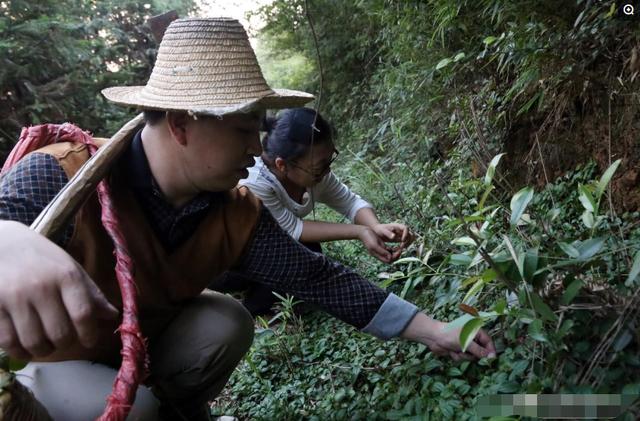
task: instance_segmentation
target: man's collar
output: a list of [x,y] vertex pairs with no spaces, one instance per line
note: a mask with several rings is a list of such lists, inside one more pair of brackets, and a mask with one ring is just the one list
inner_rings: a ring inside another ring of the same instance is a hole
[[127,167],[127,171],[129,175],[129,181],[132,187],[139,189],[155,189],[155,182],[144,149],[141,136],[142,130],[139,130],[133,138],[131,145],[125,158]]

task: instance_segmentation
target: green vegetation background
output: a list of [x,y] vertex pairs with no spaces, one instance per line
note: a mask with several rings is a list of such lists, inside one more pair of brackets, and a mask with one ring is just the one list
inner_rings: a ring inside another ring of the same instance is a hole
[[[497,360],[458,364],[433,357],[424,346],[396,341],[380,342],[318,312],[298,318],[291,313],[291,300],[283,299],[282,310],[272,322],[261,321],[254,345],[212,410],[246,419],[417,419],[477,419],[477,397],[495,393],[640,393],[639,272],[638,111],[639,33],[637,24],[618,16],[614,1],[408,0],[309,0],[278,0],[258,12],[267,24],[260,34],[258,56],[272,85],[322,93],[319,110],[336,125],[341,156],[334,170],[356,191],[372,202],[384,220],[406,221],[419,236],[402,261],[389,267],[375,261],[354,241],[326,246],[327,253],[351,266],[376,283],[419,304],[428,314],[466,326],[466,338],[481,325],[491,332],[501,352]],[[195,9],[193,2],[80,0],[61,2],[1,1],[0,11],[0,163],[24,125],[70,120],[100,136],[112,134],[133,113],[106,103],[98,92],[106,86],[144,83],[155,58],[155,45],[143,24],[146,17],[176,7],[182,16]],[[306,10],[310,13],[317,35],[322,72],[319,67]],[[339,220],[333,213],[319,206],[315,218]],[[638,419],[637,403],[621,419]],[[477,316],[464,315],[459,304],[466,304]]]

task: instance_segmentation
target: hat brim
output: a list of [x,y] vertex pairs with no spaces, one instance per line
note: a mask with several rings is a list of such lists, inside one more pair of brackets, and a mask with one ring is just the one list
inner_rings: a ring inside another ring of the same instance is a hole
[[149,99],[145,97],[144,92],[145,86],[133,86],[129,87],[112,87],[101,90],[102,94],[110,101],[120,105],[136,107],[142,109],[169,111],[181,111],[196,115],[202,115],[221,116],[226,114],[245,113],[261,109],[277,109],[301,107],[315,99],[313,95],[305,92],[285,89],[270,89],[266,94],[253,99],[243,101],[239,103],[225,105],[203,104],[187,106],[183,104],[174,103],[168,98]]

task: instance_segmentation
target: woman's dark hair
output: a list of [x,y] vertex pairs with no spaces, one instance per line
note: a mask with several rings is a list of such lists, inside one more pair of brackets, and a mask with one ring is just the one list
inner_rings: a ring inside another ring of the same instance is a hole
[[294,160],[303,156],[308,152],[312,144],[321,144],[333,141],[334,131],[330,124],[318,113],[316,120],[316,111],[309,108],[294,108],[282,110],[275,118],[265,118],[262,129],[268,133],[263,139],[263,154],[268,164],[272,164],[278,156],[286,160]]

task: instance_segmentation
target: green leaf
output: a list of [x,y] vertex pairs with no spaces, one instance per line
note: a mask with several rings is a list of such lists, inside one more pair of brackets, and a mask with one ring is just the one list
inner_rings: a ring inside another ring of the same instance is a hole
[[480,318],[475,318],[468,321],[463,327],[460,333],[460,344],[464,353],[468,347],[474,339],[479,330],[481,329],[485,322]]
[[625,286],[629,287],[633,286],[632,285],[635,281],[640,273],[640,251],[636,252],[632,266],[628,276],[625,282]]
[[450,242],[455,245],[470,246],[476,246],[476,243],[471,237],[467,236],[463,236],[455,239]]
[[604,245],[606,241],[606,237],[598,237],[589,239],[574,245],[579,253],[578,259],[584,261],[589,259],[595,255],[601,250]]
[[579,279],[575,279],[574,281],[570,283],[565,290],[560,300],[561,304],[565,305],[569,305],[573,300],[578,293],[580,289],[583,285],[583,281]]
[[406,258],[402,258],[395,261],[394,264],[398,264],[414,262],[421,263],[423,262],[418,258],[414,257],[404,257]]
[[562,324],[558,332],[559,337],[561,338],[567,335],[571,329],[574,325],[575,324],[573,320],[569,319],[566,319]]
[[471,287],[465,296],[463,300],[463,303],[468,304],[469,301],[482,291],[483,288],[486,282],[482,279],[478,279],[475,284]]
[[583,206],[586,210],[592,212],[596,212],[596,202],[589,188],[583,184],[579,184],[578,189],[579,195],[579,199]]
[[481,279],[481,277],[476,275],[468,278],[463,281],[460,286],[461,289],[468,287],[468,286],[473,284],[479,279]]
[[488,36],[484,38],[483,43],[486,45],[490,45],[495,42],[498,38],[494,36]]
[[640,395],[640,382],[638,383],[634,383],[625,385],[623,388],[621,393],[627,395]]
[[586,210],[582,213],[581,218],[586,227],[590,229],[594,228],[595,224],[594,216],[593,212],[589,211],[590,210]]
[[465,58],[466,54],[464,52],[460,52],[453,58],[454,62],[457,62]]
[[558,242],[558,245],[569,257],[577,259],[580,255],[580,253],[576,248],[569,244],[564,242]]
[[443,330],[447,332],[461,327],[465,325],[466,323],[475,317],[469,314],[463,314],[463,315],[450,322],[445,326]]
[[505,299],[500,299],[494,306],[494,311],[498,314],[503,314],[506,308],[507,304]]
[[597,184],[595,192],[595,196],[598,202],[599,202],[610,181],[621,162],[621,159],[618,159],[607,169]]
[[529,325],[528,330],[529,336],[533,339],[540,342],[549,342],[544,332],[544,331],[541,319],[536,319]]
[[450,257],[450,263],[454,265],[464,266],[468,266],[471,262],[473,257],[466,254],[452,254]]
[[487,186],[491,185],[493,178],[495,174],[495,171],[500,160],[505,154],[504,152],[493,157],[488,166],[487,169],[484,179],[484,184]]
[[422,264],[427,265],[430,257],[433,251],[433,249],[429,249],[424,255],[422,258]]
[[530,294],[532,302],[534,309],[544,320],[551,321],[556,321],[558,317],[554,313],[551,308],[547,305],[537,293],[531,292]]
[[478,211],[482,211],[484,207],[486,201],[489,195],[494,188],[493,185],[488,185],[485,190],[478,204],[477,209]]
[[510,204],[512,216],[510,222],[512,226],[516,225],[520,219],[527,207],[529,203],[533,197],[534,191],[532,187],[525,187],[515,194],[512,199]]
[[487,268],[482,274],[482,279],[486,281],[486,282],[490,282],[496,279],[497,278],[497,274],[495,270],[491,268]]
[[509,238],[505,235],[503,235],[503,238],[511,255],[512,259],[516,265],[519,274],[522,279],[524,279],[524,261],[525,257],[523,253],[518,253],[515,249]]
[[538,248],[531,248],[526,252],[524,260],[523,273],[523,277],[527,282],[531,283],[538,268],[539,254]]
[[443,59],[439,62],[437,64],[435,69],[438,70],[439,70],[445,67],[451,63],[451,58],[447,58]]

